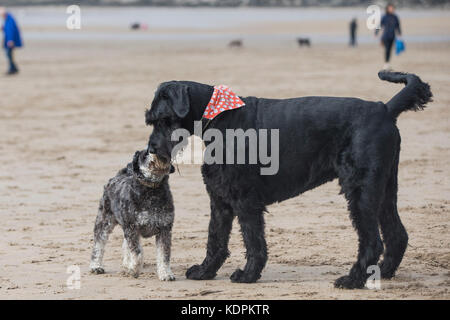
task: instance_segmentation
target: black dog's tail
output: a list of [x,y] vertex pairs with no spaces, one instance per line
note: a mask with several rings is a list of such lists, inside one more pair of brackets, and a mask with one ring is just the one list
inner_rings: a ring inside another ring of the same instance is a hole
[[397,72],[380,71],[378,75],[381,80],[397,83],[404,83],[406,86],[387,103],[388,112],[396,119],[400,113],[407,110],[411,110],[416,111],[425,109],[426,104],[432,101],[432,93],[428,84],[421,81],[419,77],[413,74]]

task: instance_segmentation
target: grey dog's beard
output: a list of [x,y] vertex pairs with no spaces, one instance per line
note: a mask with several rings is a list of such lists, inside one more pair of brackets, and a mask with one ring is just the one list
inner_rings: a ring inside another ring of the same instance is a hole
[[[163,179],[166,174],[162,172],[165,172],[165,167],[163,167],[162,163],[157,157],[152,154],[148,153],[146,157],[144,162],[140,164],[139,169],[144,177],[150,181],[153,182],[159,182]],[[158,169],[159,173],[156,173],[151,169],[153,168]],[[152,161],[154,165],[152,167]]]

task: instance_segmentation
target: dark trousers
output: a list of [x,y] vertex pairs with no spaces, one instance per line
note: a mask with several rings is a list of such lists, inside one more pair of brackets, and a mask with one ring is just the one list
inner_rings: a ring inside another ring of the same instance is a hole
[[356,46],[356,34],[355,32],[351,32],[350,37],[350,46]]
[[18,71],[18,70],[14,62],[13,57],[13,52],[14,48],[6,48],[6,53],[9,63],[9,68],[8,73],[14,73]]
[[385,48],[385,61],[386,63],[390,61],[391,53],[394,41],[394,38],[390,38],[386,39],[383,39],[383,44]]

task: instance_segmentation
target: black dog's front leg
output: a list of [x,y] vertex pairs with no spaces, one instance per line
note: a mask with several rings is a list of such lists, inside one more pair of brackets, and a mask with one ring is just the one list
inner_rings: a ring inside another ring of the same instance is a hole
[[216,198],[210,195],[211,201],[211,216],[209,226],[209,230],[207,248],[207,253],[205,258],[201,265],[194,265],[187,270],[186,277],[193,280],[205,280],[212,279],[215,277],[218,270],[223,264],[229,255],[228,247],[228,243],[234,216],[230,207]]
[[261,273],[267,261],[267,249],[264,232],[264,221],[263,210],[258,210],[250,207],[244,211],[238,211],[238,217],[244,242],[246,249],[246,255],[247,261],[244,270],[238,269],[232,274],[230,278],[232,282],[245,283],[252,283],[257,281],[261,277]]

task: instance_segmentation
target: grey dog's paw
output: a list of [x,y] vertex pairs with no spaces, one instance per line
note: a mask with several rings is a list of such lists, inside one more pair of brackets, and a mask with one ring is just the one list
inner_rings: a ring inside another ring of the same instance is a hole
[[122,276],[129,277],[138,278],[140,274],[140,272],[134,269],[126,268],[122,268],[121,272],[120,272]]
[[104,268],[100,267],[95,267],[97,268],[91,268],[90,271],[91,273],[96,274],[104,274],[105,272]]
[[175,281],[176,279],[173,273],[166,273],[168,274],[163,274],[158,276],[161,281]]

